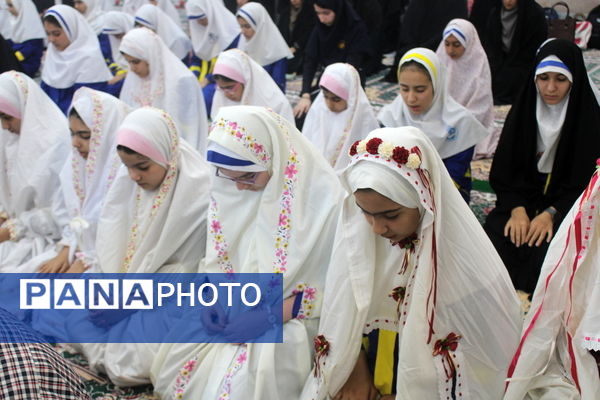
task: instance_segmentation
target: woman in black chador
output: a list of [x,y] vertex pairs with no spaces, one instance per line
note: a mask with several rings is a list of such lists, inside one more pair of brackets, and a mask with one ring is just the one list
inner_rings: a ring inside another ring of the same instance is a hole
[[535,57],[535,62],[527,77],[526,84],[509,113],[501,135],[490,173],[490,183],[497,195],[496,207],[487,218],[485,229],[503,260],[517,289],[532,293],[549,243],[565,215],[586,186],[600,156],[600,109],[586,71],[581,50],[574,43],[560,39],[553,39],[544,44]]

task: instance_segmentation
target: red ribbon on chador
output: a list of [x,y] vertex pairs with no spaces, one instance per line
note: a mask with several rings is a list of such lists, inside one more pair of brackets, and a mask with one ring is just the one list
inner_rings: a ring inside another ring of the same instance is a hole
[[456,374],[456,368],[452,359],[452,355],[449,353],[456,351],[459,343],[458,342],[463,337],[452,332],[444,339],[440,339],[436,341],[433,352],[433,356],[443,356],[442,361],[446,375],[448,379],[453,379]]

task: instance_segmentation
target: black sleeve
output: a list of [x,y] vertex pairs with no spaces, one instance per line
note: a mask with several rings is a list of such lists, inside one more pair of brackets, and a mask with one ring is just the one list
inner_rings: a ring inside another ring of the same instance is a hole
[[310,93],[311,91],[312,82],[316,73],[319,62],[318,55],[318,41],[316,27],[312,32],[309,38],[306,48],[303,69],[303,75],[301,95],[304,93]]

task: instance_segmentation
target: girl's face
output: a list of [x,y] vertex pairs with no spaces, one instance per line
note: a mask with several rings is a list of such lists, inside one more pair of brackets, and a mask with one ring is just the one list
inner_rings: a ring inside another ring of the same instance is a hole
[[149,76],[150,72],[150,68],[148,62],[128,55],[129,54],[122,53],[124,57],[128,63],[131,71],[137,75],[141,78],[145,78]]
[[401,70],[399,77],[400,93],[405,103],[413,115],[419,115],[428,111],[432,104],[434,96],[433,85],[428,74],[415,66],[409,66]]
[[357,205],[362,211],[367,221],[371,226],[374,233],[396,243],[408,237],[417,231],[420,223],[420,217],[419,210],[415,208],[407,208],[397,203],[375,191],[369,190],[359,190],[354,193],[355,200]]
[[127,167],[130,178],[144,190],[151,191],[158,189],[162,183],[168,170],[147,157],[137,153],[133,154],[129,154],[124,151],[118,150],[118,154],[125,166]]
[[208,18],[204,17],[205,18],[200,18],[196,20],[198,24],[205,27],[208,26]]
[[87,160],[89,152],[89,144],[91,136],[91,132],[89,128],[82,120],[77,117],[73,115],[74,116],[69,116],[69,123],[71,135],[71,139],[72,145],[79,153],[81,157]]
[[239,82],[226,82],[221,79],[216,79],[216,84],[218,90],[222,91],[226,98],[232,101],[239,102],[241,101],[243,96],[244,90],[244,85]]
[[254,36],[255,32],[255,31],[249,23],[244,19],[240,17],[236,17],[241,30],[241,34],[247,39],[245,40],[249,40]]
[[445,50],[448,56],[453,59],[458,59],[463,56],[466,49],[453,35],[449,35],[444,41]]
[[320,7],[319,6],[315,4],[314,6],[315,12],[320,22],[321,23],[327,26],[332,26],[335,20],[335,13],[333,10]]
[[339,113],[347,109],[348,105],[347,106],[347,101],[336,95],[332,92],[321,86],[321,90],[323,94],[324,100],[326,105],[330,111],[335,113]]
[[75,0],[74,3],[74,8],[78,10],[81,14],[85,14],[85,13],[87,10],[87,6],[85,2],[81,0]]
[[19,16],[18,15],[18,10],[15,8],[13,3],[12,0],[6,0],[6,3],[9,13],[15,17]]
[[518,6],[518,0],[502,0],[503,7],[507,10],[511,10]]
[[4,113],[0,112],[0,119],[2,128],[9,131],[10,132],[16,134],[20,134],[21,123],[21,119],[12,116]]
[[60,27],[54,24],[44,20],[43,24],[49,41],[58,51],[62,51],[66,49],[70,45],[70,41],[67,36],[64,30]]
[[543,101],[548,105],[552,105],[560,103],[565,98],[569,92],[571,87],[571,83],[565,75],[555,72],[547,72],[536,76],[536,84],[540,95]]
[[265,187],[270,179],[270,175],[267,171],[253,172],[236,171],[218,167],[216,171],[216,175],[221,178],[227,179],[235,182],[237,189],[239,190],[262,191]]

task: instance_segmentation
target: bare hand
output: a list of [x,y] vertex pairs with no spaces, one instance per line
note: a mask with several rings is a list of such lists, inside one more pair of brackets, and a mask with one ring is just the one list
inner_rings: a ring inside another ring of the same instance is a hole
[[10,240],[10,232],[8,228],[0,228],[0,243]]
[[108,82],[109,85],[113,85],[124,79],[126,77],[127,73],[116,74],[112,79],[111,78]]
[[504,233],[505,237],[510,236],[510,240],[517,247],[519,247],[526,242],[526,238],[528,234],[530,225],[530,221],[528,216],[524,207],[520,206],[515,208],[511,211],[511,216],[506,224],[504,229]]
[[41,273],[66,273],[70,266],[68,258],[69,254],[69,247],[65,245],[61,250],[54,258],[41,265],[38,270]]
[[365,352],[361,350],[358,359],[350,376],[342,388],[333,398],[333,400],[376,400],[379,394],[373,383],[373,378],[369,370]]
[[67,272],[70,273],[76,273],[80,274],[86,271],[89,268],[82,262],[84,261],[77,259],[71,266],[68,270]]
[[308,98],[302,97],[299,102],[294,108],[293,112],[295,117],[298,118],[307,113],[312,103],[310,99]]
[[553,218],[551,214],[545,211],[538,215],[531,221],[528,234],[525,239],[530,247],[534,245],[538,248],[541,244],[545,238],[547,242],[550,242],[552,238],[553,234]]

